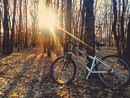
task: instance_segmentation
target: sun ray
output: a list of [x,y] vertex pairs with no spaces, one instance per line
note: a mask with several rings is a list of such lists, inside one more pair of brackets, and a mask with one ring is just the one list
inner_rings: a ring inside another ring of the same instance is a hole
[[61,47],[61,45],[57,34],[56,33],[58,32],[55,32],[56,27],[57,29],[56,24],[58,24],[58,18],[55,16],[57,16],[55,12],[51,10],[53,9],[49,8],[51,9],[47,8],[46,7],[44,3],[45,2],[40,1],[39,5],[38,16],[38,24],[40,29],[48,29],[50,32],[54,40],[54,42],[56,46],[56,48],[60,49]]
[[47,29],[53,30],[57,21],[56,14],[54,11],[53,12],[51,8],[49,9],[48,7],[47,9],[45,5],[41,0],[39,4],[38,17],[38,22],[39,28],[49,28]]

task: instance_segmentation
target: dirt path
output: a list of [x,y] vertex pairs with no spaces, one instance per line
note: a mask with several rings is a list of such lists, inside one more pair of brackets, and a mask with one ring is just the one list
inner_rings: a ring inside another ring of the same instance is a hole
[[116,90],[105,87],[103,87],[101,82],[96,78],[90,78],[87,82],[84,77],[86,73],[87,72],[83,69],[85,68],[80,68],[78,62],[77,65],[78,69],[77,74],[73,82],[69,85],[65,86],[61,86],[54,83],[52,81],[50,78],[50,69],[52,62],[56,57],[55,54],[52,54],[52,58],[47,58],[45,53],[44,55],[41,50],[33,49],[29,49],[31,50],[25,50],[19,53],[14,53],[11,55],[0,60],[0,98],[130,98],[130,85],[121,88]]

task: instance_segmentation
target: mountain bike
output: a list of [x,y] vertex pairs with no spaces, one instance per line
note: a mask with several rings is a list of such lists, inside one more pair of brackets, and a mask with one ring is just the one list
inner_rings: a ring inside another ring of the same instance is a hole
[[[95,54],[96,55],[92,56],[78,49],[78,45],[72,41],[70,40],[68,40],[71,45],[72,43],[72,49],[68,52],[62,56],[58,57],[52,64],[50,72],[51,77],[54,82],[61,85],[66,84],[68,84],[73,81],[74,78],[76,74],[76,70],[77,68],[75,62],[75,60],[71,57],[74,55],[77,57],[76,62],[77,60],[78,59],[81,64],[88,72],[86,78],[86,80],[88,80],[91,73],[93,73],[98,74],[99,78],[102,82],[104,84],[107,86],[112,87],[119,87],[124,85],[129,82],[130,76],[130,69],[126,60],[121,57],[120,57],[116,55],[108,55],[102,58],[97,57],[98,49],[95,49]],[[87,66],[88,62],[86,58],[85,60],[78,54],[80,53],[87,56],[88,58],[92,59],[92,62],[90,67]],[[103,46],[106,45],[98,42],[95,42],[95,45],[99,48],[101,46]]]

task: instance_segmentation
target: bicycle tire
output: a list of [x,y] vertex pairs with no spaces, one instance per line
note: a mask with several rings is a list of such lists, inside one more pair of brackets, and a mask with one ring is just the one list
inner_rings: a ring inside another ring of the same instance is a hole
[[102,73],[98,73],[100,80],[106,85],[110,87],[119,87],[124,85],[127,84],[130,78],[130,69],[127,62],[122,58],[116,55],[109,55],[102,58],[102,59],[104,63],[109,64],[109,65],[111,68],[111,69],[105,66],[103,66],[100,62],[97,67],[98,67],[98,71],[105,70],[107,71],[107,73],[103,73],[102,75]]
[[[52,64],[50,72],[51,78],[53,81],[54,82],[61,85],[65,84],[69,84],[74,78],[76,74],[76,67],[75,63],[72,59],[66,60],[65,61],[64,56],[60,56],[62,57],[58,57]],[[71,70],[72,68],[72,72]],[[65,67],[67,68],[64,68]],[[59,76],[56,76],[57,75]]]

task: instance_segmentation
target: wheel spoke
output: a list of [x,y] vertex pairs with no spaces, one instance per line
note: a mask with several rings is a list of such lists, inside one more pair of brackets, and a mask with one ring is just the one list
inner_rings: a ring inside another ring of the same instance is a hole
[[51,72],[49,73],[51,73],[51,77],[53,81],[59,84],[65,84],[70,83],[73,79],[76,73],[76,68],[75,64],[73,60],[69,60],[65,61],[64,58],[65,57],[60,57],[54,61],[51,68]]
[[117,87],[124,85],[129,79],[129,74],[130,74],[129,70],[129,66],[127,64],[123,59],[119,57],[114,55],[109,55],[111,56],[107,56],[103,58],[103,61],[108,63],[108,64],[111,68],[112,69],[108,69],[107,67],[100,63],[98,66],[98,70],[105,70],[108,72],[105,74],[101,74],[100,72],[99,76],[103,83],[104,83],[108,86]]

